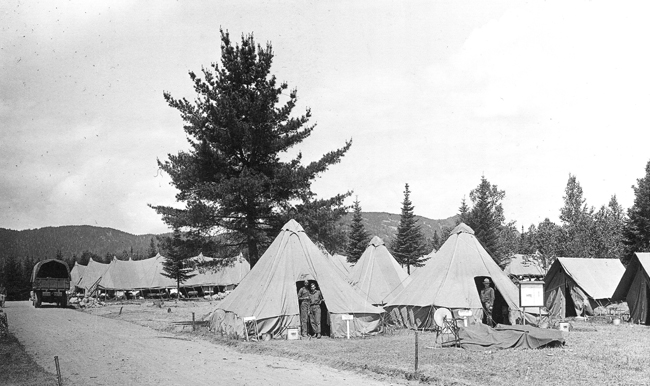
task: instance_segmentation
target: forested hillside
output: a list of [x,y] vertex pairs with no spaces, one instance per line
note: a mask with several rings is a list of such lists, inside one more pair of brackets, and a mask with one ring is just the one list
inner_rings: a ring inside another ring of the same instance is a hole
[[[362,212],[363,221],[365,229],[372,236],[377,236],[383,239],[387,246],[394,237],[395,237],[400,220],[400,214],[394,214],[383,212]],[[446,235],[444,230],[445,228],[449,230],[456,226],[457,216],[453,216],[446,219],[435,220],[420,216],[416,216],[418,223],[421,227],[422,233],[425,239],[432,239],[436,231],[439,237]],[[344,218],[345,223],[349,225],[353,215],[349,213]]]
[[50,227],[18,231],[0,228],[0,258],[9,257],[24,258],[29,257],[38,260],[49,258],[55,258],[59,252],[65,258],[82,255],[85,250],[100,256],[104,256],[108,254],[120,256],[125,251],[131,255],[143,255],[147,253],[152,239],[156,236],[151,234],[143,235],[134,235],[114,229],[90,226],[62,226],[60,227]]

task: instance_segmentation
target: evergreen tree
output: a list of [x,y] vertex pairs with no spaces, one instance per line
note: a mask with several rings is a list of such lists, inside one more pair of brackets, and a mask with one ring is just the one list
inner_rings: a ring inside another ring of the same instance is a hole
[[[303,166],[301,153],[289,161],[282,161],[281,156],[308,137],[316,126],[308,125],[311,114],[309,108],[303,116],[293,117],[291,113],[297,102],[297,90],[288,91],[287,83],[278,84],[270,71],[274,54],[270,42],[264,47],[256,45],[252,35],[242,36],[241,45],[232,45],[228,32],[221,31],[221,63],[213,63],[210,68],[203,68],[203,78],[190,71],[197,96],[192,103],[186,99],[174,99],[167,91],[164,96],[168,104],[179,111],[185,123],[184,129],[192,149],[169,156],[166,162],[158,161],[159,167],[171,177],[172,183],[179,191],[175,198],[186,205],[184,209],[165,206],[152,206],[172,229],[184,229],[188,242],[203,243],[202,250],[214,256],[232,256],[245,247],[252,268],[257,261],[261,251],[277,234],[285,214],[301,209],[295,203],[314,204],[311,182],[332,165],[338,163],[352,145],[349,141],[341,148],[328,153],[316,161]],[[329,201],[334,207],[323,206],[320,210],[336,210],[342,200]],[[350,192],[339,197],[348,197]],[[280,104],[280,97],[286,102]]]
[[195,275],[196,274],[191,274],[192,268],[186,268],[188,259],[192,257],[192,255],[187,249],[187,244],[183,242],[181,232],[178,230],[174,230],[172,237],[166,237],[162,238],[161,248],[162,248],[165,254],[165,259],[163,263],[163,271],[161,274],[176,281],[177,285],[177,296],[180,296],[180,285]]
[[546,218],[543,222],[538,225],[537,230],[534,236],[534,243],[537,253],[534,254],[540,266],[547,272],[548,269],[558,256],[561,249],[560,243],[561,244],[563,232],[561,227]]
[[420,267],[423,266],[426,260],[424,248],[424,239],[420,227],[414,214],[414,207],[410,199],[410,194],[409,185],[406,183],[405,188],[400,221],[397,231],[397,236],[393,241],[391,247],[394,256],[399,263],[407,267],[407,271],[410,275],[410,266]]
[[[504,221],[503,210],[501,202],[505,196],[505,192],[498,189],[496,185],[492,185],[483,175],[481,181],[477,188],[470,192],[470,197],[473,203],[473,207],[466,216],[467,220],[466,224],[474,230],[476,238],[480,241],[486,250],[499,266],[503,266],[507,261],[507,248],[502,248],[502,244],[510,243],[505,239],[501,241],[499,237],[504,226]],[[509,237],[511,232],[509,231],[504,231],[503,235]]]
[[459,214],[456,223],[456,225],[463,223],[468,224],[469,220],[469,216],[470,210],[469,206],[468,206],[465,198],[464,196],[461,202],[461,206],[459,208]]
[[147,253],[147,257],[155,257],[158,253],[155,242],[153,236],[150,241],[150,243],[149,248]]
[[358,197],[353,204],[353,214],[348,237],[348,243],[345,251],[347,256],[348,262],[353,263],[357,262],[369,244],[370,238],[370,234],[365,229],[363,222],[362,211]]
[[561,243],[561,250],[563,255],[571,257],[594,257],[595,253],[594,240],[595,231],[593,217],[593,208],[588,208],[583,197],[583,191],[575,176],[570,175],[565,189],[564,204],[560,211],[560,220],[562,221],[563,237]]
[[632,186],[635,196],[633,205],[628,211],[628,218],[625,224],[624,233],[625,254],[622,260],[624,264],[628,263],[635,252],[646,252],[650,251],[650,160],[646,166],[645,170],[646,174],[643,178],[637,180],[637,186]]
[[621,259],[624,255],[624,240],[623,232],[625,224],[625,214],[624,210],[617,200],[616,196],[612,196],[607,206],[602,206],[594,216],[594,257],[605,258],[617,258]]

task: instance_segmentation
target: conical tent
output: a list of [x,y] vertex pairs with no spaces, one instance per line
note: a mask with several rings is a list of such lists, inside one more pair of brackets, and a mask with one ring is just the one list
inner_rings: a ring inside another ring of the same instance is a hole
[[558,257],[550,267],[545,277],[544,302],[550,316],[554,318],[563,318],[570,316],[593,315],[593,309],[601,305],[607,305],[623,275],[625,270],[619,259],[591,258],[578,258]]
[[518,289],[498,266],[476,238],[472,229],[461,222],[452,232],[450,236],[425,266],[420,269],[406,288],[384,307],[396,324],[414,328],[430,328],[434,326],[433,315],[436,309],[445,307],[452,310],[457,315],[457,310],[472,310],[470,322],[480,323],[483,316],[479,287],[484,278],[490,278],[497,293],[492,317],[497,321],[502,315],[503,306],[511,312],[519,312],[519,294]]
[[650,325],[650,253],[644,253],[636,252],[628,264],[612,296],[612,301],[627,301],[630,314],[630,322]]
[[351,271],[348,277],[351,285],[359,289],[362,293],[366,294],[369,300],[374,304],[383,304],[388,303],[407,286],[410,282],[409,276],[389,252],[381,238],[374,236],[368,246]]
[[243,318],[256,317],[259,334],[268,333],[276,337],[285,336],[287,327],[300,327],[299,306],[297,294],[298,284],[305,280],[313,280],[318,282],[329,316],[326,320],[329,324],[330,335],[334,337],[342,337],[346,335],[346,321],[342,321],[342,315],[351,314],[354,318],[350,324],[350,335],[355,336],[376,332],[380,327],[380,316],[383,312],[382,308],[373,306],[354,290],[336,271],[328,259],[309,238],[299,224],[295,220],[290,220],[244,279],[217,307],[210,317],[211,330],[244,337],[244,328]]

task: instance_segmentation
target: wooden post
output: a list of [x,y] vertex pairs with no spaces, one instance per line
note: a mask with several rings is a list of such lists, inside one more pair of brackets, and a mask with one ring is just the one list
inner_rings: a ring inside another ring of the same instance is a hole
[[120,309],[119,314],[120,315],[121,315],[123,307],[123,305]]
[[195,314],[196,313],[192,312],[192,330],[195,331]]
[[59,356],[54,356],[56,368],[57,374],[58,386],[62,386],[62,382],[60,368],[58,357]]
[[414,369],[415,373],[419,372],[418,371],[418,332],[416,328],[415,333],[415,350]]

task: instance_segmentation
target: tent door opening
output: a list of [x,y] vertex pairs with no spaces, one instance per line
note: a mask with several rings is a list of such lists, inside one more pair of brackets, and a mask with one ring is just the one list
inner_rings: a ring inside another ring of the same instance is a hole
[[578,316],[576,311],[576,307],[571,294],[572,287],[567,283],[567,285],[565,285],[565,291],[564,291],[566,307],[565,308],[565,318],[568,317],[574,317]]

